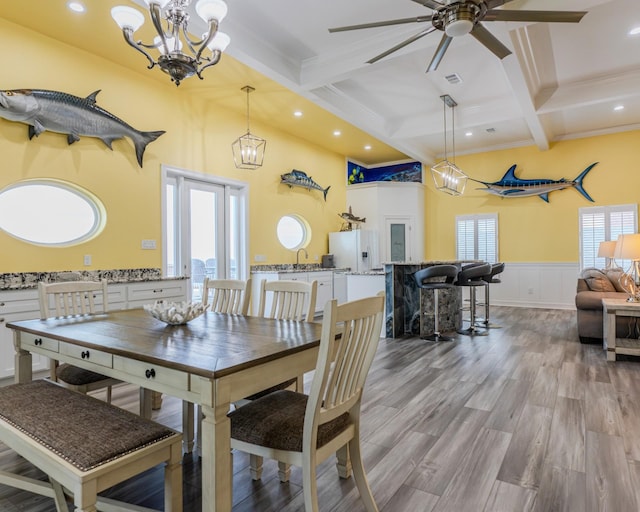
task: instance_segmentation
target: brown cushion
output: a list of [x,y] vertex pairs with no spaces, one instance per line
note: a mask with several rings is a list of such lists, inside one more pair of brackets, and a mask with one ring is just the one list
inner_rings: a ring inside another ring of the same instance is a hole
[[622,298],[619,292],[599,292],[586,291],[577,294],[575,298],[576,308],[579,310],[591,310],[602,311],[602,299],[607,298],[618,299]]
[[624,273],[622,269],[610,269],[603,271],[608,278],[615,288],[615,291],[621,292],[625,292],[625,291],[620,284],[620,278]]
[[601,270],[593,268],[587,268],[582,271],[581,276],[586,282],[591,291],[602,292],[615,292],[616,288],[607,275]]
[[38,380],[33,382],[0,387],[0,418],[24,433],[57,455],[82,471],[87,471],[122,456],[177,434],[171,429],[86,395],[69,390],[45,380]]
[[107,376],[88,370],[70,365],[71,364],[62,364],[56,368],[56,375],[59,380],[69,384],[79,386],[101,381],[109,378]]
[[[239,408],[228,415],[231,421],[231,437],[237,440],[276,449],[301,452],[305,410],[308,399],[307,395],[286,390],[274,392]],[[351,423],[348,412],[318,427],[317,448],[321,447],[346,429]]]
[[254,394],[246,398],[246,400],[254,401],[270,393],[277,391],[286,389],[295,384],[297,380],[296,377],[285,382],[278,384],[267,389]]

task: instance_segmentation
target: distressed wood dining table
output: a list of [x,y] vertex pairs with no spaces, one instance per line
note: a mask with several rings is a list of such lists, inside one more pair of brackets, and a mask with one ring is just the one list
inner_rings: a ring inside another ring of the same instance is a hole
[[[202,511],[228,512],[232,507],[232,488],[229,409],[231,403],[315,368],[322,325],[315,323],[288,321],[208,312],[184,325],[171,326],[155,319],[142,309],[134,309],[87,317],[17,321],[6,324],[14,331],[16,382],[26,382],[32,379],[31,353],[37,353],[125,381],[149,390],[161,392],[201,406],[204,414],[202,426]],[[193,425],[184,424],[185,430],[193,429]]]

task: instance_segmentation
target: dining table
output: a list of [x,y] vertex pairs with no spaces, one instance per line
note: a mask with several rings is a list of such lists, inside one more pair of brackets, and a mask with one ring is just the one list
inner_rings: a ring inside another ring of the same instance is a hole
[[[183,325],[169,325],[153,317],[143,309],[132,309],[96,315],[10,322],[6,326],[14,331],[16,382],[28,382],[33,378],[31,357],[35,353],[101,373],[139,386],[143,389],[167,394],[201,406],[204,417],[201,428],[202,511],[229,512],[232,507],[232,487],[229,410],[232,403],[315,368],[322,327],[319,323],[279,320],[257,317],[207,312]],[[193,434],[193,426],[184,414],[183,428]]]

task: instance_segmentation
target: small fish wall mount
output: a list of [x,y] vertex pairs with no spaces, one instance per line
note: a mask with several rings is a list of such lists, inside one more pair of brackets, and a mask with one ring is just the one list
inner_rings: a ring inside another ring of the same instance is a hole
[[20,122],[28,125],[29,140],[45,131],[66,134],[69,145],[79,140],[81,136],[98,138],[111,150],[113,141],[127,137],[133,142],[138,163],[142,167],[144,153],[147,145],[162,135],[166,131],[153,131],[145,132],[137,130],[116,116],[95,104],[98,90],[83,98],[62,92],[38,89],[17,89],[15,90],[0,90],[0,117],[11,121]]
[[305,172],[293,169],[291,172],[281,175],[281,183],[289,186],[290,187],[301,187],[310,190],[314,189],[322,192],[326,203],[326,197],[330,187],[323,188],[309,176]]
[[558,180],[554,180],[545,178],[531,179],[519,179],[515,174],[516,164],[512,165],[504,175],[501,180],[494,182],[487,182],[470,178],[470,180],[483,184],[486,188],[477,189],[495,195],[502,197],[527,197],[536,195],[546,202],[549,202],[548,193],[558,190],[563,190],[567,188],[574,188],[589,201],[595,202],[583,187],[583,181],[586,176],[599,162],[595,162],[590,165],[584,170],[573,180],[568,180],[564,178]]

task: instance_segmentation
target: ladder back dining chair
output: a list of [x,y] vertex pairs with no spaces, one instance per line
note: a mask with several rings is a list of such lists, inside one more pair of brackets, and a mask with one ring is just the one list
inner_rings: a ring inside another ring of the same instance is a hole
[[211,304],[210,309],[213,312],[247,315],[251,296],[251,278],[246,281],[241,280],[223,279],[213,279],[205,278],[203,286],[203,304]]
[[[315,313],[316,300],[317,294],[317,281],[307,282],[302,281],[284,280],[272,281],[262,280],[261,287],[258,316],[283,320],[312,321]],[[270,296],[271,304],[267,309],[267,303]]]
[[[279,460],[280,480],[287,481],[289,477],[288,463],[302,467],[305,512],[318,511],[316,466],[335,452],[338,457],[338,469],[340,476],[349,477],[347,460],[349,456],[357,488],[368,512],[374,512],[378,510],[368,484],[362,460],[360,444],[360,409],[363,390],[367,375],[376,352],[383,320],[384,297],[382,293],[376,296],[338,305],[334,298],[325,305],[318,358],[309,396],[288,390],[274,391],[228,414],[231,424],[231,447],[247,453]],[[262,468],[256,466],[252,471],[252,477],[259,480]]]
[[[99,282],[85,281],[73,281],[54,283],[38,282],[41,319],[93,315],[107,312],[108,304],[107,281],[103,280]],[[111,404],[112,386],[122,381],[66,363],[60,364],[55,360],[51,360],[51,379],[66,387],[85,394],[91,391],[107,388],[107,402]]]

